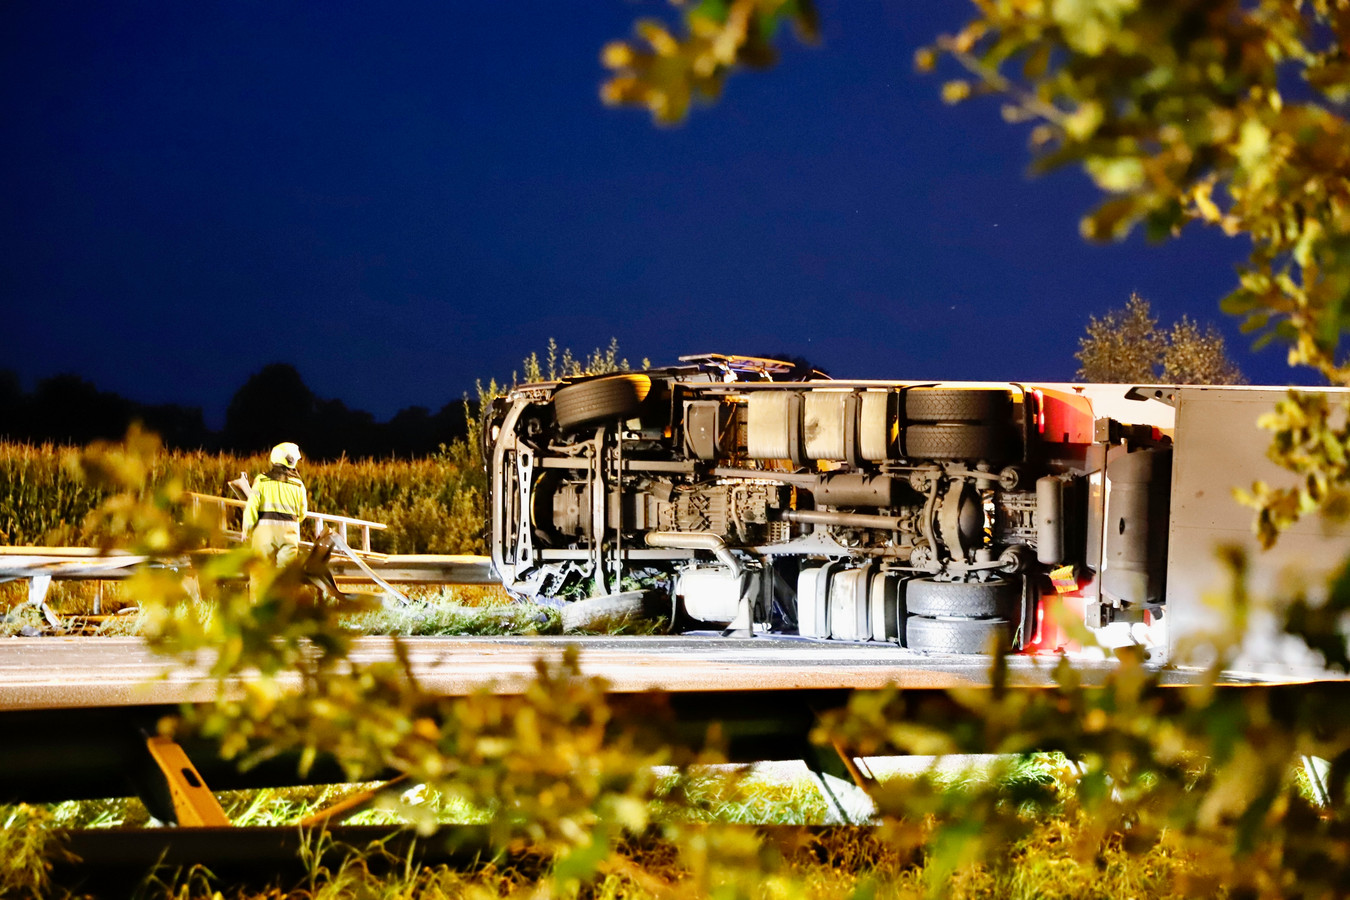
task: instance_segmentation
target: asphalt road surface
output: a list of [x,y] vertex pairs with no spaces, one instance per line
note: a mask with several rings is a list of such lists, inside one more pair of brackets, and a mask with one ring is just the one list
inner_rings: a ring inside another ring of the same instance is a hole
[[[937,689],[988,685],[989,660],[980,657],[924,654],[884,644],[820,641],[787,637],[726,638],[683,635],[678,637],[528,638],[404,638],[417,677],[428,690],[451,697],[485,689],[516,693],[533,679],[537,659],[559,660],[567,646],[579,646],[583,673],[606,678],[613,692],[823,689],[877,689],[892,684],[905,688]],[[209,656],[190,664],[153,655],[139,638],[87,637],[0,638],[0,710],[79,708],[207,701],[213,697],[217,688],[208,674]],[[1010,683],[1029,686],[1050,685],[1056,657],[1013,657],[1009,659]],[[356,640],[352,659],[359,663],[392,659],[392,638],[370,637]],[[1112,667],[1111,662],[1080,662],[1088,682],[1102,678]],[[1184,683],[1188,673],[1177,673],[1168,677]]]

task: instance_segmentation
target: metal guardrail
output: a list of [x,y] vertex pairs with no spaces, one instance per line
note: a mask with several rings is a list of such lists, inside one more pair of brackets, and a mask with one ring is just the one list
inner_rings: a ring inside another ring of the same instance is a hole
[[[176,568],[186,568],[220,551],[207,550],[197,552],[186,558],[157,560],[147,556],[81,547],[0,547],[0,582],[45,576],[53,580],[117,581],[127,579],[138,565],[150,563]],[[363,558],[364,564],[380,573],[383,580],[400,584],[438,584],[483,585],[500,583],[492,571],[489,557],[458,554],[424,554],[394,555],[372,554]],[[361,569],[350,559],[334,558],[330,565],[336,580],[363,580]]]
[[[104,551],[93,548],[7,547],[0,547],[0,583],[15,580],[28,580],[28,597],[25,605],[39,609],[52,628],[60,628],[60,621],[45,601],[52,580],[80,580],[91,581],[120,580],[128,578],[137,567],[152,562],[150,557],[115,551]],[[102,587],[95,599],[95,613],[101,612]]]
[[[0,582],[23,580],[28,582],[28,605],[39,609],[52,628],[61,628],[60,620],[45,602],[52,580],[117,581],[128,579],[142,564],[187,571],[222,550],[203,550],[185,557],[161,558],[81,547],[0,547]],[[393,595],[400,596],[389,584],[433,584],[482,585],[499,584],[488,557],[467,555],[389,555],[358,552],[346,547],[345,540],[339,548],[349,552],[345,557],[336,555],[329,561],[329,570],[337,583],[376,582]],[[95,613],[101,612],[101,597],[95,599]]]
[[[492,584],[498,581],[486,557],[420,555],[392,556],[372,550],[371,532],[388,528],[384,523],[348,516],[309,512],[301,523],[301,546],[312,547],[324,534],[331,535],[331,544],[341,554],[330,559],[329,570],[335,581],[372,581],[401,602],[408,601],[390,582],[433,584]],[[72,547],[0,547],[0,582],[23,579],[29,582],[27,605],[40,609],[52,628],[60,628],[60,621],[45,601],[52,580],[125,580],[141,564],[188,570],[215,551],[207,550],[176,558],[158,558],[119,551]],[[190,492],[185,493],[192,516],[201,517],[204,509],[215,509],[217,526],[225,537],[237,542],[244,542],[243,521],[247,500]],[[252,490],[243,474],[232,486],[246,495]],[[359,534],[358,547],[351,546],[349,535],[354,530]],[[95,602],[95,612],[100,612],[101,595]],[[311,531],[311,539],[305,540],[305,530]]]

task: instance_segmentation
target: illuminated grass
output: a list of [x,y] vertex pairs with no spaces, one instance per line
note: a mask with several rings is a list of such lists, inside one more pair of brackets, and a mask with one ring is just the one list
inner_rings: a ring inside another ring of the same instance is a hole
[[404,636],[483,636],[557,634],[562,631],[558,610],[534,604],[513,602],[500,588],[445,587],[430,591],[412,592],[408,605],[390,604],[377,611],[348,619],[345,624],[360,633]]
[[[970,866],[955,873],[937,895],[955,900],[1046,900],[1189,897],[1188,886],[1205,883],[1205,872],[1196,860],[1165,840],[1149,848],[1130,848],[1124,836],[1109,836],[1093,854],[1083,857],[1074,837],[1088,825],[1071,814],[1040,821],[1031,834],[984,864]],[[787,844],[764,840],[761,851],[781,860],[755,876],[756,896],[847,900],[867,896],[905,900],[929,896],[924,854],[901,851],[884,833],[869,829],[839,829],[787,838]],[[514,870],[487,865],[471,871],[400,864],[372,871],[378,849],[369,848],[330,868],[316,865],[300,887],[245,892],[212,882],[201,873],[165,883],[145,895],[190,898],[218,896],[243,900],[307,900],[319,897],[397,897],[442,898],[522,896],[552,896],[547,887]],[[53,814],[39,808],[15,808],[1,812],[8,827],[0,839],[0,881],[9,896],[28,896],[42,853],[56,850]],[[643,839],[627,846],[625,869],[602,874],[584,895],[593,897],[658,898],[670,893],[651,889],[654,884],[680,888],[687,875],[665,842]],[[286,798],[226,798],[230,805],[272,806],[274,811],[240,820],[240,824],[277,824],[332,800],[333,789],[318,789],[316,794]],[[710,886],[714,892],[743,880],[746,873],[725,870]],[[388,821],[372,812],[360,821]]]
[[[497,586],[421,586],[407,591],[410,601],[406,606],[392,602],[378,610],[348,619],[345,625],[362,634],[405,636],[473,636],[561,634],[560,618],[556,608],[516,602]],[[131,599],[117,583],[108,582],[99,604],[103,615],[95,624],[79,619],[69,624],[87,626],[84,633],[113,636],[127,636],[141,633],[141,618]],[[28,597],[26,583],[0,584],[0,636],[17,635],[26,625],[44,632],[50,630],[39,609],[25,606]],[[88,617],[93,613],[96,590],[92,583],[52,583],[47,600],[60,617]],[[199,603],[201,617],[213,614],[210,603]]]
[[[311,509],[382,522],[388,529],[371,533],[373,550],[386,553],[474,553],[482,551],[484,514],[482,500],[484,476],[474,450],[462,440],[430,457],[414,460],[340,460],[328,463],[304,462],[301,472],[309,491]],[[107,492],[75,477],[62,458],[67,449],[48,444],[32,445],[0,442],[0,544],[19,546],[97,546],[100,535],[85,524],[90,513],[106,499]],[[229,497],[228,482],[246,472],[250,477],[269,468],[265,456],[240,457],[227,454],[165,451],[158,454],[148,480],[152,485],[177,477],[188,491]]]
[[[1055,753],[1013,760],[984,757],[951,758],[936,764],[916,760],[878,778],[887,790],[903,790],[921,778],[935,779],[957,793],[992,778],[1015,794],[1029,782],[1064,800],[1055,811],[1028,817],[1029,833],[981,862],[960,867],[933,893],[926,840],[933,823],[894,821],[881,827],[759,833],[752,830],[708,832],[710,840],[749,842],[755,861],[749,871],[729,861],[715,872],[710,892],[729,896],[837,898],[873,897],[906,900],[937,895],[955,900],[1104,900],[1123,897],[1160,898],[1224,895],[1221,872],[1210,871],[1216,857],[1197,854],[1166,834],[1151,842],[1126,833],[1102,835],[1071,800],[1072,769]],[[511,869],[486,865],[468,872],[378,859],[380,850],[368,847],[329,869],[315,864],[304,885],[259,892],[235,891],[197,874],[152,889],[146,896],[237,898],[241,900],[308,900],[312,898],[379,897],[460,898],[467,897],[554,896],[550,887]],[[655,818],[680,828],[811,824],[823,821],[827,807],[812,782],[784,766],[724,767],[665,773]],[[9,823],[0,843],[0,886],[31,885],[43,854],[58,852],[60,828],[145,826],[149,819],[138,799],[68,802],[52,806],[0,808],[0,820]],[[619,898],[697,897],[674,845],[654,834],[625,844],[622,863],[604,870],[581,896]],[[221,804],[236,825],[288,826],[370,785],[328,785],[220,793]],[[389,792],[376,806],[346,820],[350,824],[486,824],[490,813],[420,787]]]

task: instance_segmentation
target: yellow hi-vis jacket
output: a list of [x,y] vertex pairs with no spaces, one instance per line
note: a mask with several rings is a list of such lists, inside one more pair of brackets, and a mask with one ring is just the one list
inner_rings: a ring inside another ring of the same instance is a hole
[[252,532],[260,518],[299,522],[307,515],[307,491],[301,479],[291,471],[273,469],[272,474],[259,474],[253,485],[253,493],[244,511],[243,532],[246,537]]

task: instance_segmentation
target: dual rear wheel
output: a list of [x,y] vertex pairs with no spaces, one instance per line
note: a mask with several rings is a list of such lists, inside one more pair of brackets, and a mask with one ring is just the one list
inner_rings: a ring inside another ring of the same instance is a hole
[[1012,424],[1012,405],[1010,392],[1000,389],[913,388],[904,393],[903,411],[906,424],[902,438],[904,455],[912,459],[953,460],[981,460],[997,464],[1006,461],[1016,454],[1018,444]]
[[[1011,392],[1001,389],[915,388],[904,393],[904,454],[911,459],[981,461],[999,465],[1016,459],[1020,454],[1020,444],[1014,422]],[[1020,579],[954,582],[922,578],[907,583],[906,645],[912,649],[964,654],[985,653],[996,647],[1011,649],[1015,641],[1021,601]]]
[[1020,580],[995,579],[983,582],[947,582],[924,578],[908,582],[906,593],[907,612],[905,645],[910,649],[963,654],[989,653],[997,644],[999,649],[1007,650],[1013,647],[1021,599]]

